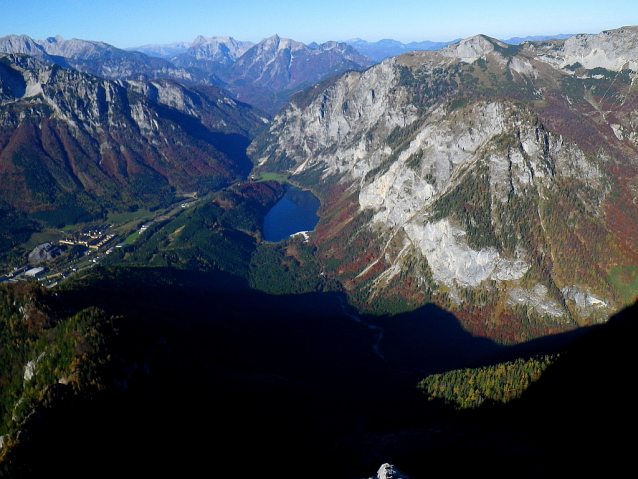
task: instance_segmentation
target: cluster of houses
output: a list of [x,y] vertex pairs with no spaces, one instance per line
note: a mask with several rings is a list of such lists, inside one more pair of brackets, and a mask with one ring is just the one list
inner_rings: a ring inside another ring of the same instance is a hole
[[[40,278],[49,271],[47,268],[41,265],[63,254],[64,250],[64,245],[83,245],[91,250],[96,251],[109,242],[116,235],[112,234],[107,234],[108,226],[91,226],[85,228],[79,232],[60,240],[58,244],[44,243],[37,246],[28,254],[28,264],[15,268],[10,272],[0,275],[0,282],[10,282]],[[47,276],[47,280],[59,276],[63,276],[62,273],[58,273]],[[105,253],[111,253],[113,248]],[[95,258],[92,262],[98,262]]]
[[116,235],[106,233],[108,226],[90,226],[69,237],[64,238],[59,241],[61,244],[76,245],[82,245],[92,249],[97,250],[111,240]]

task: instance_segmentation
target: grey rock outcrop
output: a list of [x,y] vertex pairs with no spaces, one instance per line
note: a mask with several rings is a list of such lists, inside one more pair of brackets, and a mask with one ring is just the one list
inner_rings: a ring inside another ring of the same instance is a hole
[[61,255],[63,251],[59,246],[53,245],[49,243],[44,243],[37,246],[29,253],[28,258],[29,262],[33,264],[38,264],[44,262],[50,261],[55,258]]
[[396,467],[390,464],[384,463],[379,469],[375,477],[370,479],[409,479],[409,476],[405,475],[399,471]]

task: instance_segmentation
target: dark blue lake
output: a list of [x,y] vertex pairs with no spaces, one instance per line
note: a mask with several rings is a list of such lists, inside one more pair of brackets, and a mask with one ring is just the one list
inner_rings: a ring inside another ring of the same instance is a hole
[[319,219],[317,215],[317,211],[320,205],[319,199],[309,191],[303,190],[291,185],[287,185],[285,194],[273,208],[269,211],[264,220],[264,237],[266,241],[277,242],[283,240],[296,233],[303,231],[312,231],[316,225]]

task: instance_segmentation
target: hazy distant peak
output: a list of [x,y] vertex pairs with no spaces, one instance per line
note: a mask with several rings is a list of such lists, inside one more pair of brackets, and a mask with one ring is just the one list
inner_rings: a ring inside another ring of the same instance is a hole
[[56,37],[49,37],[43,42],[39,42],[42,43],[56,43],[64,41],[64,38],[59,35],[54,36]]
[[191,44],[191,46],[195,46],[206,42],[207,40],[207,38],[201,35],[198,35],[193,41]]
[[191,45],[192,48],[198,45],[212,43],[247,43],[245,42],[237,42],[233,37],[227,36],[219,36],[205,37],[199,34],[194,40]]
[[504,43],[513,45],[517,45],[526,42],[534,42],[552,40],[563,40],[568,38],[572,36],[572,34],[557,34],[555,35],[548,35],[540,36],[542,35],[534,36],[518,37],[514,37],[507,39],[501,39]]
[[390,39],[383,39],[376,42],[369,42],[359,38],[355,38],[346,41],[346,43],[354,48],[362,54],[375,61],[381,61],[386,58],[400,55],[410,51],[421,50],[439,50],[444,47],[459,41],[461,39],[445,42],[434,42],[428,41],[416,42],[412,42],[405,44],[399,41]]

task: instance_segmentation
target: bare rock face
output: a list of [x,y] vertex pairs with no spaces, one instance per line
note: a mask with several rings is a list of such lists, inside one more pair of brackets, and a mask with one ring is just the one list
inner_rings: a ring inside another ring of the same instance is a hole
[[573,36],[563,41],[552,41],[538,45],[531,44],[528,48],[538,53],[541,60],[562,68],[572,65],[578,64],[587,69],[603,68],[612,71],[619,71],[623,69],[638,70],[638,27],[632,26],[614,30],[604,31],[597,35],[582,34]]
[[[636,75],[631,63],[638,60],[638,29],[631,28],[593,35],[513,46],[479,35],[434,52],[415,52],[386,60],[363,72],[349,72],[323,87],[317,86],[299,95],[274,118],[268,131],[254,142],[250,151],[259,169],[286,170],[301,182],[307,178],[323,198],[327,217],[316,241],[328,264],[342,263],[332,272],[371,304],[398,296],[410,301],[439,301],[463,315],[467,297],[490,313],[489,323],[523,314],[537,318],[538,332],[525,332],[526,336],[597,322],[621,306],[621,284],[606,280],[614,264],[630,266],[635,259],[634,247],[638,232],[631,225],[638,217],[635,190],[622,180],[636,174],[635,110],[638,100],[630,87]],[[475,333],[491,335],[489,325],[472,319]],[[347,229],[350,252],[334,238]],[[348,219],[338,211],[357,211]]]
[[28,258],[29,262],[33,264],[38,264],[44,262],[49,261],[61,255],[63,252],[61,248],[57,246],[53,245],[49,243],[44,243],[36,247],[29,253]]
[[409,479],[409,477],[403,474],[394,466],[387,463],[382,465],[379,469],[375,478],[369,478],[372,479]]

